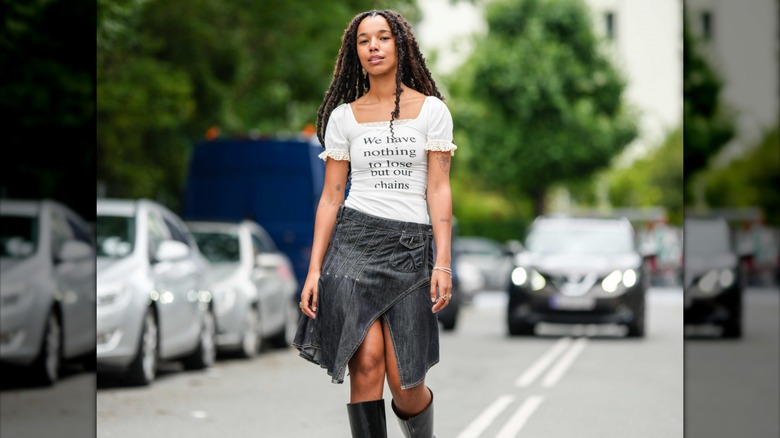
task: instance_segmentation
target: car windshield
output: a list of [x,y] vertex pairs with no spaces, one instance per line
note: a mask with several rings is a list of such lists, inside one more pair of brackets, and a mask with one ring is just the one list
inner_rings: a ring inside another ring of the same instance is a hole
[[234,263],[240,261],[240,254],[239,239],[238,235],[234,233],[193,231],[193,235],[203,255],[212,263]]
[[533,229],[529,234],[526,241],[527,249],[532,252],[543,254],[577,255],[581,254],[598,255],[623,254],[634,251],[633,237],[625,228],[615,224],[595,225],[597,224],[551,224]]
[[684,251],[686,255],[704,255],[723,254],[732,252],[730,242],[728,226],[719,221],[713,221],[687,220],[684,225]]
[[135,236],[135,222],[133,217],[115,216],[105,216],[99,215],[96,220],[97,255],[100,257],[123,258],[131,254],[134,248]]
[[38,221],[36,217],[4,215],[0,217],[0,256],[20,259],[29,257],[35,253],[37,245]]

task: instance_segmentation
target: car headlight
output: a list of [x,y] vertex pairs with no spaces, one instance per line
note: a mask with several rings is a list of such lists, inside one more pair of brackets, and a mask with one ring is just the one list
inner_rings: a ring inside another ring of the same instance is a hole
[[127,286],[114,286],[100,289],[97,294],[97,304],[100,306],[109,305],[113,304],[118,301],[126,294]]
[[533,270],[531,274],[531,279],[530,279],[532,290],[537,291],[543,289],[546,285],[546,281],[544,277],[540,273],[535,270]]
[[512,282],[517,286],[521,286],[526,283],[528,279],[528,275],[526,270],[522,267],[517,267],[512,271],[511,278]]
[[719,281],[720,277],[719,272],[715,270],[711,270],[701,277],[698,282],[699,289],[703,292],[710,293],[714,291],[715,287]]
[[629,288],[635,285],[637,281],[638,277],[637,272],[633,269],[628,269],[622,273],[622,281],[625,287]]
[[618,270],[613,271],[602,280],[601,285],[602,289],[607,292],[611,293],[616,292],[621,283],[627,288],[634,286],[638,280],[638,272],[634,269],[628,269],[624,271]]
[[719,279],[720,287],[727,288],[733,285],[736,277],[735,272],[731,269],[725,269],[720,272]]
[[619,270],[615,270],[608,275],[603,279],[601,283],[601,287],[607,292],[615,292],[623,278],[623,273]]
[[532,290],[537,291],[543,289],[546,285],[546,279],[539,272],[533,269],[526,269],[522,267],[516,267],[511,274],[511,280],[514,285],[521,286],[530,283]]

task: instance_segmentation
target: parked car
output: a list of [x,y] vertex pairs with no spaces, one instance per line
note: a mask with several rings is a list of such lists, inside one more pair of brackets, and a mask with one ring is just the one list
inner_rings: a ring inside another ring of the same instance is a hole
[[572,324],[619,324],[628,326],[628,337],[643,337],[645,333],[645,297],[648,281],[642,257],[638,250],[633,225],[625,218],[547,217],[538,217],[530,226],[525,242],[525,250],[517,255],[510,279],[507,318],[509,335],[531,335],[535,333],[535,324],[541,322]]
[[79,359],[90,367],[94,365],[95,289],[95,244],[88,224],[68,206],[52,200],[18,200],[0,199],[0,361],[28,367],[36,383],[50,385],[58,380],[61,361]]
[[211,366],[215,359],[215,326],[212,302],[210,267],[184,222],[166,207],[154,201],[145,199],[98,199],[96,225],[97,247],[97,361],[99,374],[118,373],[130,385],[147,385],[155,379],[158,360],[178,360],[188,369],[203,369]]
[[742,269],[740,258],[733,241],[730,227],[725,219],[714,217],[685,217],[684,222],[685,243],[684,248],[684,321],[687,326],[716,325],[722,327],[721,337],[737,338],[742,336],[742,321],[743,295],[746,284],[746,276]]
[[453,243],[453,253],[457,254],[460,261],[474,266],[481,272],[484,279],[484,290],[504,290],[508,287],[509,275],[513,267],[512,256],[508,248],[492,239],[478,236],[459,236]]
[[262,226],[250,219],[237,222],[187,222],[201,251],[213,266],[213,290],[217,335],[217,349],[223,352],[237,352],[244,357],[251,357],[261,350],[266,340],[276,347],[286,347],[290,345],[297,325],[299,311],[295,297],[298,291],[298,285],[290,259],[278,249],[275,243]]

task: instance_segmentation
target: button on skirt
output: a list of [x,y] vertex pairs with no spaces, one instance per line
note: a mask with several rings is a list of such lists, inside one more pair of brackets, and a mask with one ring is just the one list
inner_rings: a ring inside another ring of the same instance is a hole
[[370,326],[379,318],[383,318],[389,330],[398,365],[402,389],[408,389],[421,383],[430,367],[439,361],[438,316],[431,311],[433,304],[430,299],[430,275],[433,265],[432,243],[433,235],[431,225],[400,221],[373,216],[342,205],[323,262],[318,288],[317,318],[313,319],[301,314],[293,345],[300,351],[300,356],[326,369],[333,383],[343,383],[348,362],[363,341]]

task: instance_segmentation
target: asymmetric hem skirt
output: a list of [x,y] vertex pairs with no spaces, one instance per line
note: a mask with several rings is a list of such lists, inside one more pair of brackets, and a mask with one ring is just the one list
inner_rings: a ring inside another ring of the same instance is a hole
[[373,216],[342,205],[323,262],[318,288],[318,305],[316,320],[301,314],[293,345],[300,351],[300,356],[326,369],[333,383],[343,383],[348,362],[364,339],[371,324],[382,316],[388,327],[398,365],[402,389],[408,389],[421,383],[430,367],[439,361],[439,331],[437,315],[431,312],[433,304],[430,299],[430,276],[433,265],[432,243],[433,235],[431,225],[400,221]]

